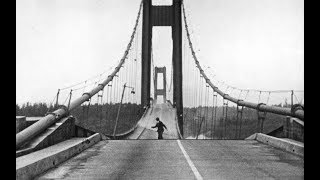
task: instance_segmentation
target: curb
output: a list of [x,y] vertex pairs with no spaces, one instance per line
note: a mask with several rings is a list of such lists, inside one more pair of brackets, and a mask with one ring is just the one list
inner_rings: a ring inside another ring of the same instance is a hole
[[274,147],[279,148],[288,152],[304,157],[304,145],[301,145],[297,143],[289,141],[284,139],[278,138],[264,134],[260,133],[255,133],[244,140],[255,140],[265,144],[267,144]]
[[[88,148],[95,144],[101,140],[101,135],[98,133],[96,133],[91,136],[87,138],[85,138],[71,147],[66,148],[68,149],[57,150],[52,153],[48,152],[48,153],[44,155],[44,157],[40,159],[35,158],[33,157],[37,157],[37,153],[40,154],[45,154],[42,152],[48,151],[48,148],[55,146],[55,145],[49,147],[26,155],[18,158],[16,158],[16,179],[31,179],[40,174],[52,168],[78,154]],[[25,161],[27,158],[27,162]],[[31,161],[28,159],[32,159]],[[56,144],[57,145],[60,143]]]

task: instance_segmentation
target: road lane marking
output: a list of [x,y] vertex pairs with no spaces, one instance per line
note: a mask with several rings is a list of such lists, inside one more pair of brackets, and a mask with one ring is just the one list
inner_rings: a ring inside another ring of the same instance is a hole
[[200,174],[195,166],[191,160],[189,156],[182,145],[179,139],[177,141],[179,146],[185,157],[195,176],[197,180],[203,180],[202,176]]

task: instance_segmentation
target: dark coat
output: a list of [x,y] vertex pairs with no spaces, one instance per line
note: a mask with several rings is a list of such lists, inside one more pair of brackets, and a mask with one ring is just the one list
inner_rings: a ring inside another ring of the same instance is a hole
[[163,132],[165,127],[167,130],[167,128],[160,120],[158,123],[157,121],[157,124],[151,128],[157,128],[155,127],[159,128],[157,130],[157,132]]

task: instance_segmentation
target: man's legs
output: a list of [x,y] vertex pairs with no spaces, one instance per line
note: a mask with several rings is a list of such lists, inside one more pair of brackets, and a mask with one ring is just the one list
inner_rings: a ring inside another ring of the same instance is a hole
[[163,139],[162,134],[164,132],[159,131],[158,134],[158,139]]

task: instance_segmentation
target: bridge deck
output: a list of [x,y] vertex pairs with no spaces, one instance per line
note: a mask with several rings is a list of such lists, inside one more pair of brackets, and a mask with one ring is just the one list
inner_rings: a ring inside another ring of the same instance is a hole
[[[179,146],[177,140],[111,140],[107,141],[102,141],[78,155],[70,159],[56,168],[51,170],[39,177],[39,179],[50,179],[54,178],[63,179],[195,179],[195,175],[182,151]],[[272,179],[303,179],[304,173],[304,159],[300,157],[258,142],[253,140],[180,140],[183,147],[203,179],[259,179],[263,178]]]
[[[134,139],[138,138],[142,140],[114,140],[102,141],[55,168],[40,176],[39,179],[196,179],[196,177],[206,179],[259,179],[263,178],[274,179],[303,179],[304,175],[304,158],[297,156],[258,142],[254,140],[176,140],[178,137],[175,120],[175,110],[168,104],[158,104],[148,110],[147,114],[138,122],[138,127],[135,131],[129,138]],[[152,139],[157,139],[157,132],[150,127],[156,124],[155,117],[160,118],[168,128],[164,135],[165,140],[149,140]]]
[[128,137],[128,139],[157,139],[158,134],[157,136],[156,128],[150,128],[156,124],[156,117],[159,117],[162,122],[166,125],[167,129],[167,130],[164,131],[163,136],[164,139],[177,139],[179,138],[177,130],[177,126],[175,118],[176,118],[176,110],[168,103],[164,103],[162,104],[155,104],[149,108],[144,117],[142,117],[140,121],[138,123],[138,130]]

